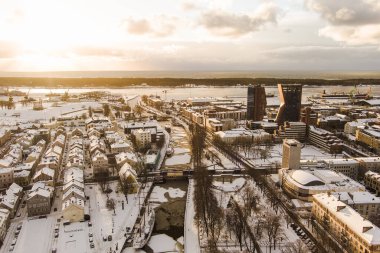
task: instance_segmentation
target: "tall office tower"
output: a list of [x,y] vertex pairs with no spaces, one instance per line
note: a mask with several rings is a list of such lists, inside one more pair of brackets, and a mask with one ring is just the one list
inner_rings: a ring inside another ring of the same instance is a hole
[[247,104],[247,120],[257,121],[261,121],[264,117],[267,103],[266,102],[266,97],[265,88],[260,85],[253,85],[255,86],[250,85],[249,87],[248,85]]
[[298,169],[300,168],[301,150],[301,143],[298,141],[294,139],[285,139],[283,142],[283,150],[282,163],[281,167],[287,169]]
[[291,121],[295,122],[300,120],[301,103],[302,95],[302,84],[278,84],[279,95],[280,101],[280,105],[278,113],[276,118],[276,122],[281,125],[286,121]]

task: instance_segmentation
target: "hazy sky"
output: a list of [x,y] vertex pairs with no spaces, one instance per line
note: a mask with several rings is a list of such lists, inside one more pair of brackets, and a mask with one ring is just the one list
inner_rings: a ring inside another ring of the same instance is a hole
[[209,0],[138,0],[6,0],[0,0],[0,71],[60,71],[83,70],[274,70],[380,70],[380,0],[374,0]]

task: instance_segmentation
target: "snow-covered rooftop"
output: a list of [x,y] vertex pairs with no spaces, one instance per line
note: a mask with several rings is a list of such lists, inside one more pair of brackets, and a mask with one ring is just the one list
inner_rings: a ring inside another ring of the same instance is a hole
[[352,208],[343,202],[338,200],[335,196],[326,194],[317,194],[313,196],[314,200],[318,202],[323,206],[328,209],[331,214],[332,214],[338,219],[349,227],[353,232],[370,245],[380,245],[380,229],[372,223],[364,218],[357,212]]

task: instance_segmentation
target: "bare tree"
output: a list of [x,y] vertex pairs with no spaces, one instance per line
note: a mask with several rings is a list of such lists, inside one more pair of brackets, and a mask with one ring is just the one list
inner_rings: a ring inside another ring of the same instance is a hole
[[137,105],[136,105],[133,110],[134,113],[140,116],[139,117],[140,119],[143,112],[143,108],[141,106]]
[[258,204],[260,200],[260,196],[257,194],[255,192],[254,188],[250,185],[249,185],[244,188],[242,197],[243,199],[245,216],[247,217],[250,216],[252,210],[253,211],[258,211]]
[[191,132],[191,147],[193,163],[194,170],[202,166],[202,157],[205,146],[206,133],[204,129],[200,126],[197,124],[195,124],[190,127]]
[[302,242],[303,241],[299,239],[294,242],[288,243],[282,250],[283,253],[308,253],[309,251],[305,244]]
[[281,217],[278,215],[272,212],[270,212],[266,217],[266,221],[265,228],[266,234],[268,238],[269,246],[269,252],[271,252],[272,246],[273,244],[275,250],[276,248],[276,243],[280,233],[282,232],[281,223]]

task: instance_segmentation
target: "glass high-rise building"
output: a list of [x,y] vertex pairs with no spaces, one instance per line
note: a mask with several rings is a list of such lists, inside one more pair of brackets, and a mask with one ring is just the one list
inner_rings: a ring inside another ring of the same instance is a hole
[[302,94],[302,84],[278,84],[280,104],[279,110],[276,118],[276,122],[281,125],[286,121],[293,122],[300,121],[301,106]]
[[260,85],[250,85],[249,87],[248,85],[247,104],[247,120],[257,121],[261,121],[266,113],[266,111],[265,113],[267,103],[266,102],[266,97],[265,88]]

